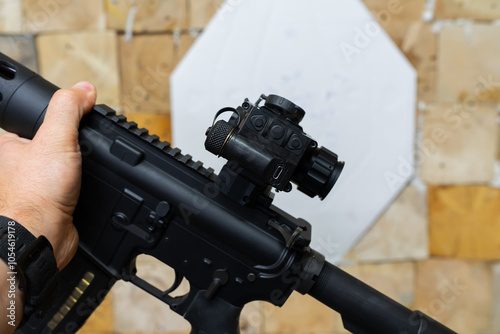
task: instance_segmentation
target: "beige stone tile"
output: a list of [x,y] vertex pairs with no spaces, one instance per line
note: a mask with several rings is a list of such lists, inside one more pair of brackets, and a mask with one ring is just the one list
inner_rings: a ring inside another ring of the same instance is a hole
[[197,35],[192,33],[182,33],[179,37],[175,42],[175,56],[176,60],[175,62],[175,66],[179,65],[178,64],[183,58],[187,52],[191,47],[195,41],[197,37]]
[[428,195],[429,209],[429,233],[430,251],[432,255],[460,258],[479,259],[500,259],[500,217],[499,213],[500,201],[500,190],[495,188],[475,186],[456,186],[452,187],[429,187]]
[[166,141],[171,142],[171,120],[170,115],[162,114],[136,113],[126,113],[127,118],[129,121],[133,121],[137,123],[139,127],[148,129],[150,134],[154,134],[159,136],[162,141]]
[[498,66],[498,55],[500,51],[500,26],[486,24],[468,23],[460,25],[445,25],[440,28],[438,43],[438,53],[437,102],[446,102],[465,101],[470,104],[487,101],[500,102],[500,66]]
[[500,123],[498,127],[497,140],[497,160],[500,160]]
[[425,0],[363,0],[364,3],[369,10],[373,13],[376,18],[381,20],[381,22],[389,22],[395,19],[411,21],[412,20],[420,20],[425,7]]
[[500,19],[500,2],[496,0],[479,0],[481,1],[473,0],[436,0],[434,17],[437,19],[463,19],[486,20],[495,20]]
[[191,28],[200,29],[204,28],[210,20],[214,15],[219,7],[223,2],[222,0],[206,0],[202,1],[196,0],[188,0],[189,16],[189,24]]
[[453,260],[434,259],[418,262],[414,307],[446,325],[458,333],[489,333],[492,316],[491,310],[492,296],[492,281],[491,270],[486,263],[478,261],[467,261]]
[[33,36],[27,35],[0,35],[0,48],[1,52],[25,66],[32,70],[36,72],[38,71],[38,66],[36,56],[35,40]]
[[125,31],[128,19],[133,17],[132,31],[136,32],[165,31],[170,31],[178,29],[188,29],[188,11],[187,0],[153,0],[145,1],[123,0],[119,1],[109,0],[104,0],[106,5],[107,19],[107,28]]
[[498,125],[497,136],[497,160],[499,160],[500,162],[500,121]]
[[21,32],[21,25],[22,9],[20,1],[4,0],[0,0],[0,33],[17,33]]
[[264,306],[265,317],[264,322],[264,333],[313,333],[330,332],[334,330],[334,311],[333,311],[309,295],[304,295],[294,292],[286,302],[283,307],[279,308],[267,303]]
[[80,0],[64,1],[42,0],[22,0],[23,19],[23,31],[30,33],[34,33],[52,31],[61,31],[91,29],[103,29],[105,26],[105,14],[103,0]]
[[436,98],[436,87],[437,69],[436,65],[437,41],[436,35],[433,28],[433,24],[417,21],[410,26],[402,42],[401,48],[409,60],[417,70],[418,76],[417,89],[418,101],[422,101],[427,103],[434,102]]
[[353,248],[348,256],[349,259],[362,262],[369,261],[392,261],[428,258],[428,236],[426,208],[426,198],[425,193],[423,193],[413,186],[409,186],[404,190],[372,227],[359,241]]
[[95,333],[104,334],[112,334],[114,329],[113,326],[113,303],[111,294],[109,293],[104,299],[101,304],[92,314],[87,321],[78,332],[80,334],[91,334]]
[[264,323],[265,319],[264,306],[264,302],[251,302],[244,306],[240,319],[240,326],[241,334],[264,334]]
[[425,0],[362,0],[370,11],[371,11],[375,18],[381,25],[397,45],[401,46],[410,26],[415,22],[421,21],[425,6]]
[[494,333],[500,333],[500,263],[496,263],[492,265],[493,279],[493,303],[492,312],[493,316],[492,331]]
[[121,76],[122,84],[122,104],[124,112],[144,112],[160,114],[168,114],[170,109],[169,102],[169,77],[175,65],[175,54],[174,39],[171,34],[160,34],[158,35],[148,35],[136,36],[129,41],[125,41],[122,35],[119,36]]
[[419,150],[421,159],[421,177],[425,182],[433,184],[463,184],[486,183],[492,180],[494,175],[494,163],[496,156],[496,141],[498,129],[496,107],[484,105],[472,105],[463,103],[432,105],[428,106],[424,113],[423,132]]
[[79,81],[86,80],[95,84],[98,92],[97,102],[105,104],[116,109],[119,105],[120,87],[116,36],[114,32],[80,32],[76,33],[40,35],[37,39],[40,73],[48,80],[61,87],[70,87]]
[[342,320],[341,315],[337,313],[335,313],[334,316],[334,327],[333,334],[349,334],[352,332],[347,331],[344,327]]

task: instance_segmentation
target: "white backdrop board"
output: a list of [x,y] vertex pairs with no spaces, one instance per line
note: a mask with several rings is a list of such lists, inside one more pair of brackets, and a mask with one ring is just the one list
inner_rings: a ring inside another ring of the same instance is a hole
[[174,144],[201,161],[219,171],[225,161],[204,150],[205,132],[212,122],[215,113],[223,107],[237,107],[247,96],[253,103],[262,93],[280,95],[296,103],[307,112],[301,125],[319,144],[335,152],[346,164],[343,172],[330,194],[325,200],[311,199],[295,189],[290,193],[277,193],[274,204],[295,216],[308,220],[313,226],[313,247],[335,262],[341,258],[395,197],[413,174],[413,159],[415,123],[416,75],[414,70],[369,12],[359,0],[229,0],[221,8],[171,76],[171,89]]

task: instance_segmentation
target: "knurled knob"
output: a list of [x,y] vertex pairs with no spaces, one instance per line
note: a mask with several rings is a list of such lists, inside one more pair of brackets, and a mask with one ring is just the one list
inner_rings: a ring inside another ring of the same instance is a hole
[[234,129],[234,127],[224,120],[219,120],[221,121],[216,122],[213,126],[208,129],[206,134],[207,136],[205,143],[205,148],[210,152],[214,154],[220,156],[228,139]]
[[272,109],[279,111],[284,118],[288,119],[297,124],[302,120],[305,115],[305,111],[303,109],[287,99],[277,95],[268,95],[266,99],[265,106]]
[[344,166],[344,162],[338,161],[338,155],[323,147],[322,147],[315,150],[309,161],[308,168],[303,169],[303,171],[298,189],[311,197],[317,195],[323,200],[328,194],[337,180]]

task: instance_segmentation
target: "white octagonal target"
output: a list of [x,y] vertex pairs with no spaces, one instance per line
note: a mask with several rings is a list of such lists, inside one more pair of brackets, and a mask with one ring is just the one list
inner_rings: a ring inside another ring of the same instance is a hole
[[413,174],[413,158],[415,124],[416,72],[360,1],[320,0],[231,0],[224,3],[218,12],[172,75],[171,88],[174,144],[203,162],[219,171],[225,161],[204,150],[205,131],[211,124],[215,113],[223,107],[237,107],[248,97],[253,103],[262,93],[281,95],[302,107],[307,112],[300,126],[321,145],[335,152],[346,163],[343,173],[327,198],[321,202],[317,197],[312,199],[295,189],[290,193],[277,193],[274,204],[296,217],[304,218],[312,224],[312,247],[323,253],[331,261],[338,261],[367,229],[395,197]]

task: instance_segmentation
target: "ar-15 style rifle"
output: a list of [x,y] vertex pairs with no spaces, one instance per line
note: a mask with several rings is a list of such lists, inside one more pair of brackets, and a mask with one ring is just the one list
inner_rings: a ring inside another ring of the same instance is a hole
[[[454,332],[421,312],[410,310],[327,262],[322,255],[310,248],[311,225],[304,220],[295,218],[272,205],[272,188],[282,191],[291,191],[291,180],[308,196],[324,198],[334,185],[343,167],[336,155],[303,133],[299,123],[306,112],[289,101],[276,95],[262,96],[254,105],[247,100],[237,108],[223,108],[216,116],[225,111],[233,113],[229,121],[219,120],[208,130],[205,145],[208,150],[229,160],[218,175],[179,150],[104,105],[98,105],[81,121],[79,141],[83,158],[83,174],[82,187],[74,220],[80,239],[78,251],[71,263],[62,270],[54,304],[45,314],[34,313],[18,333],[75,333],[103,299],[115,282],[121,279],[131,282],[167,304],[192,324],[192,334],[239,334],[238,319],[243,306],[250,301],[264,300],[280,307],[294,290],[310,295],[341,314],[345,328],[354,333],[410,334],[448,334]],[[46,108],[57,87],[13,60],[0,53],[0,127],[26,138],[32,138],[43,121]],[[176,280],[168,290],[162,291],[136,275],[136,258],[141,254],[151,255],[175,270]],[[171,296],[184,277],[189,281],[190,291],[182,296]]]

